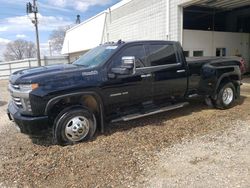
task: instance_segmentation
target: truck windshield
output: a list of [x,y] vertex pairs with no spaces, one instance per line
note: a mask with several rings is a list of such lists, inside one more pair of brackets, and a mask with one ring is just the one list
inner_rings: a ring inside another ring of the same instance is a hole
[[118,46],[99,46],[89,51],[73,63],[74,65],[78,65],[86,67],[95,67],[101,64],[101,63],[106,61],[114,52],[117,47]]

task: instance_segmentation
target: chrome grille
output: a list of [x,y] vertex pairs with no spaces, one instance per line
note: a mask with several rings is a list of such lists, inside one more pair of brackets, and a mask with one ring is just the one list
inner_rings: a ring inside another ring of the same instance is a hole
[[20,88],[20,86],[19,85],[11,84],[12,88],[19,90]]
[[23,107],[22,103],[21,98],[17,97],[13,97],[12,95],[12,99],[16,106],[20,108],[24,108]]
[[21,113],[26,114],[31,114],[32,112],[31,105],[29,99],[29,92],[25,92],[21,91],[20,87],[19,85],[10,83],[8,88],[11,95],[11,100],[14,105],[18,108],[19,108]]

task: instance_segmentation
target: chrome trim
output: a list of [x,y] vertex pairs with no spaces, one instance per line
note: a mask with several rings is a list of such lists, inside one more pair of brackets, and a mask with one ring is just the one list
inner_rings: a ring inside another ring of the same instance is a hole
[[11,84],[9,84],[8,89],[12,96],[15,97],[23,98],[28,99],[29,97],[29,95],[30,91],[21,91],[12,87]]
[[13,100],[17,102],[20,102],[22,100],[18,97],[19,98],[15,97],[12,97]]
[[162,65],[154,66],[144,67],[136,68],[136,70],[150,69],[159,68],[171,68],[176,66],[180,66],[183,64],[179,63],[173,63],[175,64],[170,64]]
[[121,93],[114,93],[116,94],[111,94],[110,97],[122,96],[121,95],[123,94]]
[[183,69],[184,70],[177,70],[177,73],[183,73],[187,71]]
[[15,89],[20,89],[20,86],[18,85],[12,85],[14,84],[10,85]]
[[30,91],[22,91],[19,89],[14,89],[17,88],[17,87],[14,88],[13,85],[9,84],[8,89],[12,98],[13,104],[17,106],[15,107],[18,107],[22,113],[29,113],[29,115],[32,110],[30,109],[32,108],[28,106],[31,105],[26,102],[29,101],[29,95]]
[[19,106],[22,106],[22,104],[23,103],[19,102],[14,101],[15,104]]
[[185,106],[189,104],[188,102],[185,102],[181,103],[173,105],[160,108],[154,111],[149,112],[144,114],[133,114],[129,115],[116,119],[112,120],[111,122],[113,123],[121,121],[126,121],[124,122],[128,121],[144,117],[160,113],[173,110],[184,107]]
[[110,97],[115,97],[124,95],[128,95],[128,92],[124,92],[120,93],[115,93],[110,95]]
[[144,74],[146,75],[141,75],[141,78],[145,78],[150,77],[153,75],[151,74]]

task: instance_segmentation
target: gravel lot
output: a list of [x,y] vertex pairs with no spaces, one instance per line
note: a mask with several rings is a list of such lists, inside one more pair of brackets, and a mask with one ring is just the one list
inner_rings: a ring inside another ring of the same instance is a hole
[[189,107],[125,123],[110,124],[104,135],[97,135],[93,141],[72,146],[63,147],[50,145],[47,140],[30,140],[28,136],[18,133],[14,127],[14,123],[8,121],[6,114],[7,102],[9,98],[7,90],[7,81],[0,81],[0,155],[0,187],[158,187],[250,187],[250,81],[249,77],[242,89],[242,96],[235,107],[229,110],[222,111],[209,108],[198,100],[191,101]]

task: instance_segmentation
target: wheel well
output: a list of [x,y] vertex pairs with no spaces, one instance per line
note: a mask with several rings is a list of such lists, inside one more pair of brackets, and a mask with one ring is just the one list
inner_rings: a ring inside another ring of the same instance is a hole
[[238,75],[230,75],[228,76],[223,78],[220,83],[218,88],[217,89],[219,89],[219,87],[223,84],[230,82],[232,82],[236,89],[238,85],[237,81],[241,80],[240,79]]
[[218,84],[218,90],[221,86],[221,85],[225,84],[229,82],[230,82],[230,78],[228,77],[224,77],[220,82],[219,86]]
[[50,124],[53,125],[55,119],[61,111],[65,109],[66,108],[76,106],[82,106],[87,108],[92,112],[95,114],[97,122],[97,127],[99,130],[101,124],[100,123],[101,119],[100,118],[100,110],[97,99],[94,96],[90,95],[82,95],[80,96],[72,96],[66,97],[57,101],[49,111],[48,114],[50,120]]
[[225,84],[230,82],[234,85],[235,89],[235,90],[237,93],[236,97],[237,99],[240,95],[239,84],[240,79],[238,75],[230,75],[225,77],[220,81],[220,83],[218,85],[216,90],[214,91],[216,91],[213,97],[212,98],[216,99],[217,97],[217,95],[221,87]]

